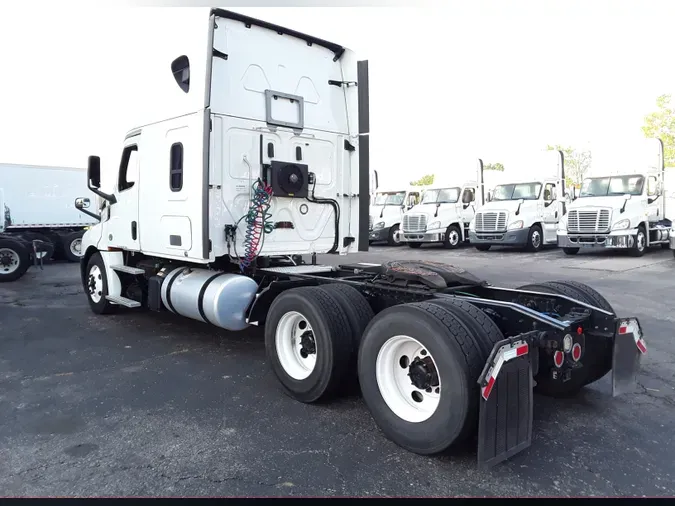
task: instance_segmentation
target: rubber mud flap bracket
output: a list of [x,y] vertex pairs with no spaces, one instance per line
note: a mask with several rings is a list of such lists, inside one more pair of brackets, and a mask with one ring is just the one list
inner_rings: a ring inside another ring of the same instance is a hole
[[647,352],[641,327],[637,318],[622,318],[617,320],[613,349],[612,362],[612,395],[615,396],[633,392],[635,388],[637,380],[637,373],[640,367],[641,356]]
[[533,418],[533,380],[529,346],[523,341],[513,343],[507,339],[496,344],[485,368],[479,379],[480,387],[478,441],[478,468],[482,470],[495,466],[531,446]]

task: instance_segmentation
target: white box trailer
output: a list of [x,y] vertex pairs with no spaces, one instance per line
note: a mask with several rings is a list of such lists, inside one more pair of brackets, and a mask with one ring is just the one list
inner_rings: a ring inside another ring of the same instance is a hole
[[4,234],[27,240],[38,239],[52,244],[55,255],[63,257],[72,262],[78,262],[81,255],[81,238],[86,228],[97,222],[75,209],[74,204],[75,199],[86,191],[86,170],[82,168],[15,164],[2,163],[0,167],[0,185],[4,194]]

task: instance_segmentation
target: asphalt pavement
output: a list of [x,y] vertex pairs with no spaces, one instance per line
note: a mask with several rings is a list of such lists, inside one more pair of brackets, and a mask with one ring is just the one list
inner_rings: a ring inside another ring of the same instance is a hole
[[379,432],[358,394],[324,405],[303,405],[284,395],[266,363],[261,329],[232,333],[172,315],[126,312],[111,316],[96,316],[89,310],[75,264],[50,264],[43,271],[33,268],[19,281],[0,285],[0,496],[629,496],[675,496],[675,442],[672,436],[675,417],[675,261],[670,251],[652,250],[640,259],[612,253],[584,253],[568,258],[557,248],[534,254],[508,250],[479,252],[468,246],[451,252],[434,246],[418,249],[371,246],[370,252],[319,260],[331,263],[416,258],[432,259],[464,267],[494,284],[513,287],[536,281],[572,279],[588,283],[606,296],[620,314],[640,317],[649,347],[634,393],[612,398],[609,376],[588,387],[574,399],[535,398],[533,444],[527,450],[486,473],[476,470],[476,447],[470,444],[440,457],[421,457],[397,447]]

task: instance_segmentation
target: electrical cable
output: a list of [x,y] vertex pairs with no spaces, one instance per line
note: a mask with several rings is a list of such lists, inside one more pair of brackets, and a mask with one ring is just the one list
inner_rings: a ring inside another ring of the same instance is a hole
[[[271,204],[272,188],[259,178],[252,186],[253,195],[252,193],[251,204],[247,213],[238,220],[234,228],[237,229],[241,221],[245,219],[246,225],[245,236],[243,241],[244,249],[243,257],[239,258],[239,265],[242,273],[252,264],[262,249],[265,235],[270,233],[275,229],[271,219],[272,214],[268,212]],[[236,248],[236,236],[235,239],[235,255],[239,257]]]

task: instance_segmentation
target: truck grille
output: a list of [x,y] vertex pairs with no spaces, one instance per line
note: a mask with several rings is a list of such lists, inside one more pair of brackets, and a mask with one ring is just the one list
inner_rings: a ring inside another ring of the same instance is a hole
[[610,227],[610,209],[601,209],[599,210],[570,210],[568,217],[568,231],[582,233],[599,233],[608,232]]
[[427,224],[427,215],[413,215],[405,214],[403,217],[403,232],[425,232]]
[[499,211],[497,212],[486,212],[484,213],[480,212],[476,214],[475,223],[475,228],[477,232],[493,232],[506,230],[506,221],[507,213],[504,211]]

